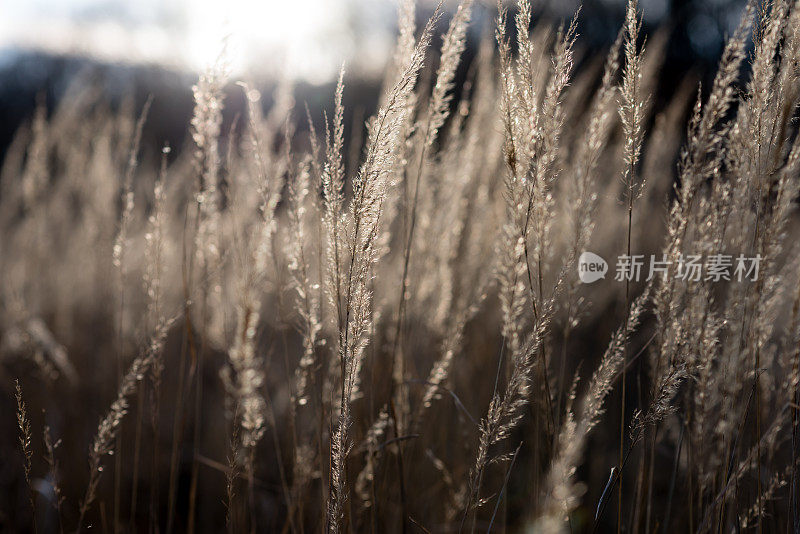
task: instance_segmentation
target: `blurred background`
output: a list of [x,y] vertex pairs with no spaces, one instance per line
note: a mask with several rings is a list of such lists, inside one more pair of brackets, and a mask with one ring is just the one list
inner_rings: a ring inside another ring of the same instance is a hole
[[[79,78],[97,87],[112,103],[130,95],[140,104],[152,93],[155,105],[144,136],[146,146],[182,145],[191,108],[191,86],[198,72],[218,58],[224,40],[227,44],[227,56],[234,78],[243,78],[264,89],[287,77],[295,84],[297,102],[307,103],[316,117],[331,103],[334,79],[342,63],[347,67],[346,109],[368,116],[377,97],[377,84],[393,46],[396,29],[396,0],[198,0],[0,0],[0,159],[20,124],[31,116],[37,101],[53,109],[70,84]],[[707,79],[721,51],[725,36],[731,33],[740,17],[743,0],[641,0],[646,35],[660,28],[668,41],[657,100],[663,103],[686,75]],[[594,50],[609,45],[622,23],[624,0],[585,0],[581,5],[579,49]],[[497,7],[494,0],[485,0],[475,9],[466,60],[493,23]],[[534,16],[551,22],[570,17],[578,7],[577,0],[534,1]],[[420,26],[435,8],[436,1],[419,0],[418,14]],[[444,9],[451,11],[458,2],[446,0]],[[233,97],[229,110],[241,105]],[[442,32],[448,23],[446,16],[441,22]]]

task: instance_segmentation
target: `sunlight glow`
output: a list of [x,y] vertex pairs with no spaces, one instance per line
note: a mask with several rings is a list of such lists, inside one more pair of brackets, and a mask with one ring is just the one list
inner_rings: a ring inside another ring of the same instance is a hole
[[241,70],[254,62],[269,70],[289,70],[307,77],[315,77],[313,73],[319,73],[319,78],[329,78],[332,57],[328,57],[333,50],[325,47],[324,36],[341,31],[330,9],[337,4],[328,0],[309,0],[293,3],[282,0],[228,0],[224,2],[213,0],[185,0],[187,61],[195,68],[202,68],[214,62],[219,54],[223,39],[227,37],[228,45],[227,56],[233,70]]
[[331,81],[344,61],[364,73],[369,73],[384,63],[391,48],[395,1],[386,0],[171,0],[0,0],[4,15],[0,20],[0,49],[34,49],[56,54],[76,54],[112,62],[148,62],[199,70],[215,62],[221,52],[223,40],[227,43],[226,58],[234,75],[274,76],[283,74],[315,83]]

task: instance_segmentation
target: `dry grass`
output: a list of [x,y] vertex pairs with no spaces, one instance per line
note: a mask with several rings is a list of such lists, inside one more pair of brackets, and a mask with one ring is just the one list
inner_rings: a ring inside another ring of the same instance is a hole
[[[442,8],[418,31],[413,0],[401,1],[399,40],[358,160],[346,156],[344,68],[333,96],[330,119],[297,112],[290,86],[281,84],[265,116],[259,92],[243,82],[232,88],[223,58],[195,86],[190,148],[140,155],[140,141],[150,102],[136,112],[130,102],[111,112],[97,94],[78,86],[49,117],[43,107],[19,133],[0,174],[0,378],[10,398],[3,427],[20,439],[2,441],[6,462],[0,520],[3,530],[73,531],[338,531],[724,532],[741,529],[773,532],[800,529],[797,446],[800,439],[800,263],[793,228],[800,182],[800,4],[782,0],[748,8],[723,53],[716,76],[686,117],[690,91],[678,90],[670,104],[656,107],[652,93],[665,43],[657,37],[644,46],[638,3],[630,0],[620,35],[599,65],[576,44],[577,17],[556,30],[532,23],[532,5],[519,0],[513,16],[499,3],[494,43],[487,39],[470,65],[461,65],[471,14],[486,7],[462,0],[443,36],[440,54],[429,54]],[[617,256],[634,254],[665,261],[666,272],[637,280],[613,280]],[[587,249],[610,260],[607,279],[589,286],[578,282],[577,257]],[[683,276],[693,254],[706,266],[720,253],[733,257],[730,280]],[[225,98],[232,90],[245,92],[246,116],[225,119]],[[761,257],[757,280],[734,273],[738,256]]]

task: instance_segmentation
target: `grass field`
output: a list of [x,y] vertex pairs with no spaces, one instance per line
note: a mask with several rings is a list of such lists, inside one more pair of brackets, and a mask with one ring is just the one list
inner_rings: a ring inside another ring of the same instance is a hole
[[[446,25],[439,10],[420,28],[413,0],[404,0],[399,7],[399,32],[374,115],[345,124],[346,65],[325,113],[311,113],[284,82],[264,105],[257,89],[230,76],[224,55],[196,81],[189,144],[155,153],[140,146],[152,101],[111,105],[92,87],[76,83],[50,113],[41,105],[7,151],[0,176],[0,453],[0,528],[5,532],[499,532],[800,532],[800,259],[796,232],[800,165],[800,2],[785,0],[748,3],[738,28],[728,39],[712,83],[701,86],[687,73],[663,105],[654,98],[666,41],[658,34],[645,38],[638,1],[630,0],[615,43],[601,52],[576,45],[577,14],[559,27],[534,23],[529,0],[499,9],[475,58],[462,65],[474,2],[463,0]],[[244,96],[246,112],[230,116],[224,104],[231,91]]]

